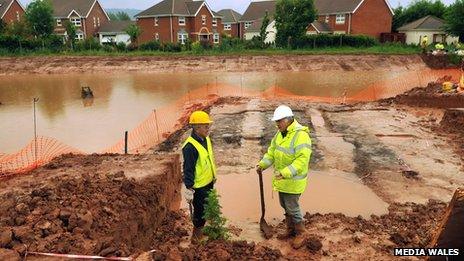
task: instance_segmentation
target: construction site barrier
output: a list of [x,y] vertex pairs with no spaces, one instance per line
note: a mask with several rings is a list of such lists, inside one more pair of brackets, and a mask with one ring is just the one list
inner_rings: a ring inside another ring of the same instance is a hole
[[[400,74],[395,78],[377,82],[369,86],[363,90],[353,95],[347,95],[347,89],[337,97],[325,97],[296,95],[285,89],[277,86],[272,86],[264,91],[258,91],[236,86],[226,85],[218,83],[206,85],[198,89],[189,92],[167,106],[152,111],[146,119],[128,133],[128,142],[127,146],[128,154],[145,153],[151,148],[162,142],[177,130],[186,125],[191,112],[210,106],[216,102],[222,97],[254,97],[263,99],[296,100],[339,104],[357,102],[372,101],[397,95],[418,86],[425,86],[429,83],[445,76],[451,76],[456,81],[462,73],[458,70],[435,70],[425,69],[421,71],[408,71]],[[8,154],[0,154],[0,178],[26,172],[48,163],[54,158],[64,154],[85,154],[77,149],[60,142],[55,139],[47,137],[38,137],[30,142],[26,147],[16,153]],[[125,152],[125,139],[121,139],[113,145],[98,152],[102,154],[107,153],[116,153],[121,154]]]

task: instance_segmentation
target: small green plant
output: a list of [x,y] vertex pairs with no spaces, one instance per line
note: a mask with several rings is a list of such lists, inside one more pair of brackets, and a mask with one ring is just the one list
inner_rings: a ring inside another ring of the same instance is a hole
[[226,240],[230,237],[228,229],[225,226],[227,219],[222,216],[221,207],[219,203],[219,196],[215,188],[208,193],[207,203],[205,205],[205,212],[204,217],[208,224],[203,228],[203,232],[208,236],[208,240]]

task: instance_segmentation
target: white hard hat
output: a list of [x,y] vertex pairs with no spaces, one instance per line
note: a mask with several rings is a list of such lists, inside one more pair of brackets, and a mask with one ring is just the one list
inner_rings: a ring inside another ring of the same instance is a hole
[[273,118],[270,120],[275,121],[276,121],[289,117],[293,117],[294,115],[290,107],[284,105],[280,105],[279,108],[278,106],[274,112]]

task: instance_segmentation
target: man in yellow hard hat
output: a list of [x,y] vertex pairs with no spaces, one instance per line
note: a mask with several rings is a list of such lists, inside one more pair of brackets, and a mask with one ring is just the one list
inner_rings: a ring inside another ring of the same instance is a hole
[[300,125],[294,118],[294,114],[289,106],[281,105],[275,111],[272,120],[276,123],[278,130],[272,141],[266,153],[256,167],[257,174],[273,165],[274,167],[274,176],[272,181],[273,189],[278,191],[280,204],[285,212],[286,232],[278,236],[281,239],[289,238],[295,236],[292,243],[293,248],[300,248],[303,244],[305,239],[304,235],[305,229],[303,218],[299,204],[299,198],[306,188],[310,157],[312,152],[308,127]]
[[184,162],[183,163],[183,179],[186,189],[184,195],[189,204],[193,204],[193,217],[192,219],[194,227],[192,235],[192,242],[196,242],[200,240],[203,235],[202,229],[205,224],[204,213],[204,205],[209,192],[213,189],[214,183],[216,179],[216,170],[214,156],[211,141],[209,137],[209,130],[212,122],[208,114],[203,111],[195,111],[190,115],[189,123],[192,128],[191,136],[187,138],[183,145],[182,150]]

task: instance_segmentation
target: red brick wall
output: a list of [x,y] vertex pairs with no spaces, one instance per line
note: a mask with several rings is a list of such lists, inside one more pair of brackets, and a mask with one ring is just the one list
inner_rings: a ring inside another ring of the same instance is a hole
[[[160,38],[158,39],[162,42],[171,42],[170,25],[170,17],[158,17],[158,26],[155,26],[155,17],[150,18],[141,18],[137,20],[137,25],[141,28],[142,32],[137,42],[140,44],[150,41],[155,40],[155,34],[158,33]],[[173,27],[174,25],[174,16],[173,19]]]
[[[54,23],[55,27],[54,32],[58,34],[63,34],[66,30],[65,26],[66,24],[69,20],[70,19],[61,19],[61,26],[58,26],[57,23],[57,18],[54,18]],[[78,29],[84,30],[82,28],[82,27]]]
[[16,0],[15,0],[5,14],[2,19],[6,24],[10,24],[16,22],[18,22],[17,16],[17,12],[19,15],[19,19],[21,22],[24,18],[24,11]]
[[375,37],[379,39],[382,32],[391,32],[392,19],[392,15],[387,5],[384,0],[365,0],[363,4],[359,8],[352,16],[352,34],[362,34],[371,36]]
[[[91,10],[87,19],[83,19],[83,23],[85,23],[86,34],[86,38],[87,37],[95,36],[96,31],[98,30],[100,26],[109,21],[104,12],[101,6],[98,1],[97,1],[92,10]],[[100,25],[99,27],[98,21],[98,17],[100,20]],[[94,17],[95,19],[95,27],[94,24]],[[80,14],[84,16],[87,14]]]
[[240,25],[241,27],[240,23],[232,23],[231,26],[231,30],[224,30],[224,26],[223,24],[221,28],[223,33],[230,36],[235,38],[239,38],[240,36],[239,31]]
[[[336,24],[336,15],[329,15],[329,21],[328,23],[330,27],[334,31],[345,31],[345,33],[348,33],[349,18],[349,14],[345,14],[345,23],[343,24]],[[325,22],[326,15],[322,15],[318,16],[317,20],[321,22]]]

